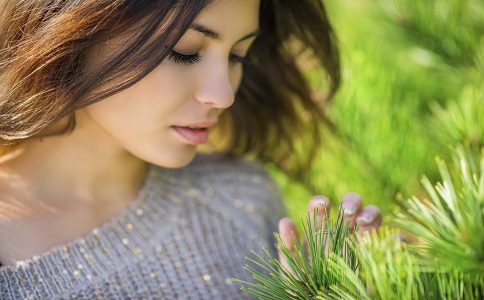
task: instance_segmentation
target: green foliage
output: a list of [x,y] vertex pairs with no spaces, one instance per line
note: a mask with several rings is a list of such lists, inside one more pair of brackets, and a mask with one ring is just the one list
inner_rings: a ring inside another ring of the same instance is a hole
[[456,169],[459,170],[457,178],[453,180],[451,174],[442,160],[438,159],[438,164],[443,180],[434,187],[426,177],[422,181],[431,199],[420,200],[415,197],[405,202],[405,211],[397,211],[395,221],[396,225],[421,238],[423,242],[412,245],[422,262],[438,259],[441,269],[453,269],[457,263],[460,271],[471,274],[473,278],[482,280],[484,275],[484,151],[479,161],[472,151],[465,151],[463,147],[459,147],[454,156]]
[[[358,242],[341,221],[341,215],[337,215],[334,229],[325,233],[340,232],[344,235],[338,241],[345,251],[324,251],[327,246],[313,240],[325,228],[316,228],[310,223],[303,223],[308,240],[319,250],[307,253],[301,250],[291,263],[292,272],[286,272],[274,257],[269,261],[260,256],[254,262],[270,270],[271,280],[277,282],[279,289],[275,295],[272,287],[259,280],[268,276],[248,266],[258,283],[246,285],[247,292],[257,291],[261,299],[484,299],[484,35],[484,0],[325,0],[329,14],[340,41],[343,63],[343,87],[327,108],[328,114],[339,130],[326,133],[326,144],[309,173],[311,180],[307,189],[276,171],[272,170],[285,196],[290,216],[297,216],[305,209],[308,198],[315,192],[326,195],[334,201],[348,191],[359,192],[366,202],[378,205],[386,215],[386,226],[376,234],[362,236]],[[308,74],[317,90],[324,89],[324,75],[316,70]],[[417,242],[402,243],[398,237],[399,229]],[[286,248],[284,256],[290,261],[292,255]],[[453,167],[447,167],[444,162],[453,161]],[[352,253],[352,260],[348,260],[344,253]],[[419,182],[421,174],[427,175]]]
[[244,290],[263,299],[451,299],[482,299],[484,295],[484,211],[484,148],[477,152],[470,148],[457,147],[453,153],[454,168],[449,170],[443,160],[438,159],[437,163],[442,180],[434,186],[426,177],[421,181],[430,198],[423,200],[417,197],[401,201],[401,208],[395,211],[392,222],[420,239],[415,243],[402,243],[398,230],[384,227],[371,235],[367,232],[359,238],[357,232],[350,232],[340,209],[336,223],[330,218],[318,228],[312,218],[308,218],[304,224],[305,239],[308,243],[307,252],[302,241],[294,241],[294,253],[278,237],[280,253],[289,263],[289,270],[267,252],[268,260],[257,254],[257,260],[250,261],[261,269],[250,266],[245,267],[252,274],[257,283],[244,282]]
[[379,1],[394,20],[413,34],[413,37],[427,48],[443,56],[447,59],[455,64],[473,64],[474,58],[478,49],[478,44],[484,30],[482,19],[484,18],[484,8],[481,0],[433,0],[429,1],[413,0],[399,1],[401,0]]
[[[483,121],[484,61],[484,2],[480,0],[383,0],[377,1],[325,0],[329,15],[340,41],[343,66],[343,83],[339,92],[327,108],[330,119],[336,124],[338,131],[326,133],[324,146],[309,173],[310,180],[305,187],[294,182],[283,174],[273,170],[273,174],[283,191],[290,216],[297,218],[300,212],[305,209],[308,198],[311,194],[318,193],[326,195],[335,203],[346,192],[353,191],[362,195],[366,202],[378,205],[384,213],[389,213],[398,196],[421,195],[425,193],[419,181],[420,174],[426,174],[432,180],[438,179],[438,169],[433,162],[435,156],[449,158],[449,146],[458,144],[482,146],[484,127]],[[324,75],[317,69],[308,74],[318,92],[324,92]]]
[[430,127],[433,131],[442,148],[448,145],[456,145],[460,144],[477,149],[484,146],[484,77],[481,86],[469,85],[465,87],[460,98],[454,102],[450,102],[445,108],[435,103],[431,106],[434,114]]
[[[341,277],[340,281],[346,283],[339,286],[334,286],[331,293],[318,296],[317,299],[453,299],[481,299],[484,291],[484,281],[482,276],[476,277],[457,268],[450,270],[441,268],[437,261],[433,259],[425,263],[416,258],[417,254],[399,239],[396,232],[384,227],[378,235],[371,237],[367,235],[363,237],[358,245],[354,244],[360,264],[359,276],[355,275],[341,259],[337,258],[330,261],[330,265]],[[352,278],[344,282],[343,278]]]

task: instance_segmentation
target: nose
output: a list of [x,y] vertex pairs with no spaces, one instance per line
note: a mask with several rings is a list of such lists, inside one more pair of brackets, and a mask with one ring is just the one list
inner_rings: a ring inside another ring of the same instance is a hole
[[216,108],[224,109],[230,107],[234,102],[234,89],[231,83],[228,67],[215,67],[213,68],[206,70],[200,76],[200,83],[195,93],[196,100],[201,103],[210,105]]

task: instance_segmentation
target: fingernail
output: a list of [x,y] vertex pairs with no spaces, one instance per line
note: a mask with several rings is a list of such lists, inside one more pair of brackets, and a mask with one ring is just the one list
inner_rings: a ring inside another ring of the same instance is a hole
[[314,204],[321,204],[325,206],[326,208],[328,205],[328,199],[327,199],[324,197],[313,197],[313,199],[312,200]]
[[344,212],[345,215],[349,215],[350,216],[355,214],[356,212],[356,208],[354,204],[353,203],[343,202],[342,201],[342,205]]
[[373,222],[374,218],[374,217],[371,213],[367,212],[362,212],[357,218],[356,220],[358,221],[362,221],[367,224],[371,224]]

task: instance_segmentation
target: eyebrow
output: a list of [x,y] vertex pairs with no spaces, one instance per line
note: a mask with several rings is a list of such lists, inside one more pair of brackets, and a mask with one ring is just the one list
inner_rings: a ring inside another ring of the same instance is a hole
[[[197,23],[194,23],[188,28],[194,30],[201,33],[205,36],[211,39],[216,40],[222,40],[220,34],[209,28],[201,24]],[[240,39],[239,38],[238,42],[254,37],[258,36],[261,32],[261,31],[258,27],[258,29],[244,36]]]

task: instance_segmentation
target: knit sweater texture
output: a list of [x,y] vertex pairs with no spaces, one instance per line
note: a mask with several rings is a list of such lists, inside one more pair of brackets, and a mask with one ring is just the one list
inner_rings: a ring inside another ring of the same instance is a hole
[[251,274],[243,268],[248,262],[246,257],[254,257],[251,251],[262,252],[262,248],[274,250],[275,240],[272,233],[277,230],[277,222],[284,212],[276,187],[261,167],[257,163],[209,155],[198,155],[192,163],[182,169],[166,169],[151,165],[148,174],[135,200],[119,215],[71,242],[54,248],[47,252],[16,264],[0,268],[0,299],[153,299],[252,299],[249,294],[240,290],[241,285],[231,279],[236,278],[251,281]]

